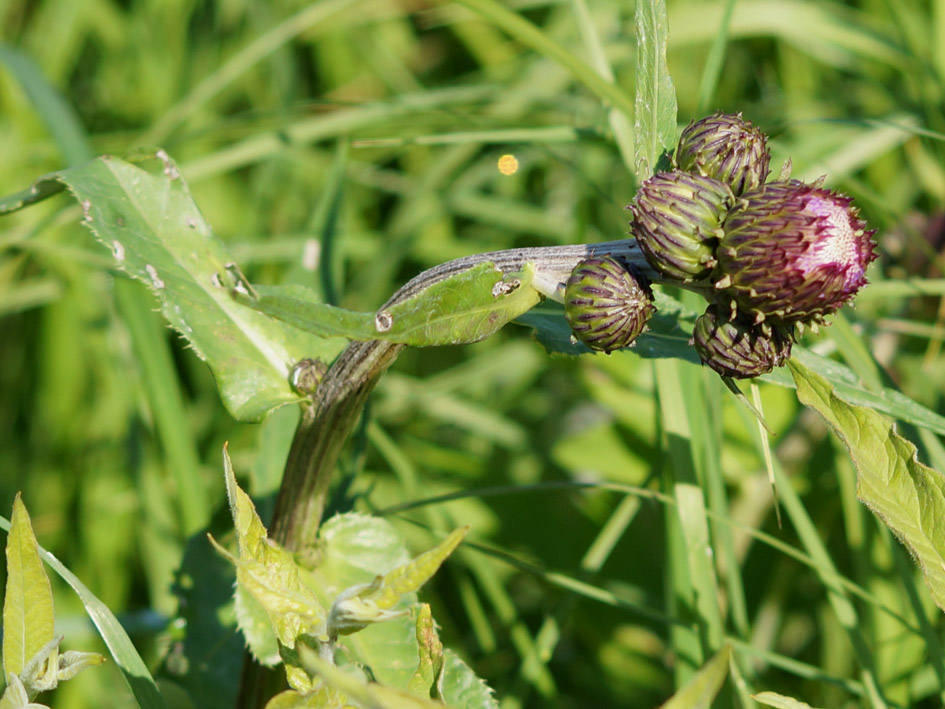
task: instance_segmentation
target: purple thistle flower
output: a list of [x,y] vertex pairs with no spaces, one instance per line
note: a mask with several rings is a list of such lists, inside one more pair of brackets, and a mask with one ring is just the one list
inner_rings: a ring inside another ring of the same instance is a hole
[[716,253],[718,263],[711,277],[722,301],[727,299],[733,312],[738,309],[760,323],[766,320],[776,323],[816,323],[848,302],[867,281],[865,274],[867,265],[877,257],[869,229],[848,197],[814,185],[792,181],[770,183],[745,194],[727,216],[722,239]]

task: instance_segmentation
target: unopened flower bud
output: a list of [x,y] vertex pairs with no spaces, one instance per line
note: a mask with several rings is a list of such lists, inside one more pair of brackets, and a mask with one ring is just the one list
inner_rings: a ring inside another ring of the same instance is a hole
[[629,208],[633,213],[632,229],[642,252],[651,266],[665,277],[686,283],[698,281],[708,277],[716,263],[715,250],[722,235],[722,224],[735,199],[728,186],[710,177],[675,170],[667,173],[658,173],[643,183]]
[[774,367],[783,365],[790,356],[792,343],[790,331],[780,326],[768,328],[768,334],[760,327],[741,317],[729,320],[720,315],[716,306],[712,304],[695,322],[692,342],[703,362],[720,375],[736,378],[752,378],[771,371]]
[[566,285],[564,298],[565,306],[565,316],[576,338],[592,349],[608,352],[630,345],[646,328],[646,324],[655,310],[649,285],[644,275],[614,256],[589,257],[575,267]]
[[729,185],[736,196],[762,185],[768,177],[770,157],[765,134],[739,114],[734,115],[718,113],[691,123],[682,133],[674,157],[674,164],[678,169],[714,178]]
[[792,180],[767,184],[745,195],[727,216],[724,235],[716,253],[719,264],[712,276],[715,288],[737,308],[759,323],[768,320],[774,323],[817,323],[851,299],[866,282],[865,272],[868,264],[877,257],[869,229],[848,197],[820,187]]

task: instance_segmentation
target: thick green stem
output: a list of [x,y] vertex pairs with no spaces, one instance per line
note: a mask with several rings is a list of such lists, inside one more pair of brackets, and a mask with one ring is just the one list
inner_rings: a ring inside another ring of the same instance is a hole
[[[374,340],[351,343],[333,364],[318,387],[311,403],[305,406],[290,450],[269,533],[271,538],[288,549],[297,552],[312,548],[324,512],[331,476],[342,448],[359,417],[367,399],[380,377],[397,357],[404,345]],[[405,285],[382,307],[388,307],[452,275],[488,261],[504,273],[515,273],[530,263],[535,269],[535,287],[546,297],[559,298],[568,275],[578,262],[592,255],[614,254],[632,262],[654,279],[658,280],[643,258],[632,239],[599,244],[519,249],[482,254],[452,261],[424,272]],[[239,708],[244,709],[262,709],[271,690],[270,673],[250,661],[244,664],[240,689]]]
[[352,342],[329,370],[317,391],[314,401],[304,409],[289,454],[270,529],[270,537],[290,550],[300,551],[314,542],[324,509],[330,478],[341,449],[358,418],[371,391],[384,371],[391,365],[404,346],[381,341]]

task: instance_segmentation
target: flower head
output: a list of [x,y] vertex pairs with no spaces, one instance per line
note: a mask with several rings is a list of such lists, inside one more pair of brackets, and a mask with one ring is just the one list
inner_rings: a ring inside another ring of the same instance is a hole
[[740,316],[733,319],[727,319],[719,313],[716,306],[712,305],[696,320],[692,342],[703,362],[720,375],[736,378],[751,378],[770,372],[774,367],[783,365],[790,356],[792,341],[790,330],[775,326],[768,335],[758,326]]
[[722,224],[735,199],[728,186],[710,177],[675,170],[667,173],[658,173],[643,183],[629,208],[633,216],[631,226],[642,252],[652,267],[665,277],[687,283],[707,278],[716,264],[715,250],[722,235]]
[[727,216],[721,241],[716,253],[718,263],[711,280],[721,297],[729,300],[733,311],[737,308],[759,323],[766,320],[776,323],[817,323],[851,299],[866,282],[865,272],[868,264],[877,257],[869,229],[848,197],[820,187],[792,180],[767,184],[745,195]]
[[646,328],[646,323],[655,311],[648,282],[643,274],[613,256],[587,258],[574,268],[565,288],[565,316],[576,338],[591,348],[607,352],[629,346]]
[[674,164],[678,169],[714,178],[729,185],[735,195],[760,187],[768,177],[770,157],[765,134],[751,123],[743,119],[740,113],[732,115],[720,113],[692,122],[682,133],[674,157]]

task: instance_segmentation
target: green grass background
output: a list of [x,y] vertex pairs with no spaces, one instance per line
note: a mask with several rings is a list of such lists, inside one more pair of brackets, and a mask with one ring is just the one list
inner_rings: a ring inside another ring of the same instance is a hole
[[[503,707],[654,706],[674,693],[724,637],[735,643],[739,681],[730,680],[717,706],[750,706],[749,691],[776,690],[824,707],[943,705],[942,621],[907,554],[857,500],[850,458],[818,417],[800,406],[791,390],[761,385],[783,508],[778,524],[757,426],[712,374],[685,362],[645,361],[628,352],[571,359],[548,357],[525,328],[512,325],[485,343],[407,351],[382,381],[340,467],[333,509],[374,510],[457,491],[467,496],[390,515],[419,550],[431,546],[431,531],[472,524],[471,541],[424,591],[447,643],[498,691]],[[358,0],[252,2],[248,0],[0,0],[0,193],[16,192],[41,174],[108,152],[161,145],[178,161],[200,208],[253,282],[306,283],[342,306],[372,311],[416,272],[453,257],[516,246],[593,242],[623,237],[635,184],[614,137],[607,107],[559,63],[503,32],[490,5]],[[236,424],[223,409],[208,370],[164,325],[147,294],[112,271],[112,257],[81,227],[75,203],[58,198],[0,221],[0,507],[22,490],[39,539],[121,617],[151,665],[174,677],[201,662],[235,693],[240,645],[228,606],[214,607],[230,583],[224,563],[180,565],[186,554],[207,557],[202,527],[226,528],[220,449],[228,440],[236,468],[265,511],[277,486],[297,412],[285,408],[260,425]],[[775,166],[791,157],[794,176],[826,182],[854,196],[881,244],[873,282],[940,277],[945,229],[942,133],[945,122],[945,2],[749,0],[736,4],[669,1],[669,59],[683,123],[713,110],[740,111],[770,134]],[[869,386],[894,383],[915,400],[943,413],[945,310],[939,297],[874,287],[806,345],[845,360]],[[576,1],[507,3],[550,41],[611,72],[628,100],[634,93],[633,2]],[[131,697],[113,664],[71,680],[50,701],[60,707],[131,706]],[[681,515],[704,525],[713,556],[696,564],[696,595],[678,582],[694,558],[676,511],[673,480],[689,480],[703,496]],[[54,578],[58,616],[67,649],[95,649],[97,641],[77,599]],[[903,428],[927,461],[942,470],[945,452],[933,435]],[[214,654],[187,657],[187,632],[215,641]],[[177,623],[180,594],[201,607],[203,622]],[[520,161],[514,176],[500,175],[496,161],[509,152]],[[639,486],[670,497],[623,493],[609,483]]]

